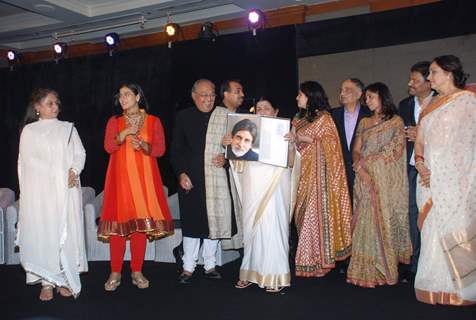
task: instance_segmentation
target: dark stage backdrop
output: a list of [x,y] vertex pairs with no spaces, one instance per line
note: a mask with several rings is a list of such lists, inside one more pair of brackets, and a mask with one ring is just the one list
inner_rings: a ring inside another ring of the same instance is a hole
[[[295,41],[295,30],[293,26],[274,28],[275,29],[258,30],[256,36],[252,36],[251,32],[218,37],[215,43],[198,40],[176,43],[171,50],[172,54],[173,72],[172,76],[173,86],[172,91],[179,109],[191,102],[190,95],[190,89],[194,81],[199,78],[208,78],[215,82],[218,95],[220,83],[226,79],[240,79],[244,88],[246,99],[242,107],[249,109],[257,98],[264,95],[269,97],[280,109],[280,117],[292,117],[297,111],[295,99],[297,92],[297,67]],[[219,96],[216,103],[220,104]]]
[[[37,87],[49,87],[58,91],[62,102],[61,119],[74,122],[87,152],[86,166],[82,174],[83,186],[93,186],[98,193],[102,191],[108,158],[103,148],[104,129],[108,118],[117,111],[113,106],[113,97],[121,82],[134,82],[141,85],[151,108],[150,113],[160,117],[165,129],[167,146],[170,146],[174,115],[176,111],[191,105],[190,90],[194,81],[199,78],[208,78],[218,84],[226,78],[236,78],[242,81],[248,99],[245,103],[248,108],[253,98],[263,94],[270,96],[282,110],[281,117],[294,115],[297,83],[297,70],[294,26],[259,31],[255,38],[250,32],[220,36],[214,44],[197,40],[174,43],[172,49],[162,46],[118,52],[112,57],[101,55],[62,60],[58,64],[51,62],[16,67],[13,71],[6,69],[0,70],[0,138],[2,154],[1,158],[0,187],[8,187],[18,192],[16,166],[19,136],[19,126],[24,114],[31,91]],[[176,186],[167,155],[158,161],[164,182],[173,192]]]
[[53,62],[22,66],[13,71],[3,70],[0,74],[1,98],[4,102],[1,107],[1,127],[5,127],[7,140],[6,154],[1,158],[2,166],[0,185],[17,190],[16,159],[18,154],[19,126],[25,112],[30,93],[36,87],[49,87],[58,91],[62,103],[60,119],[74,122],[85,147],[87,155],[85,167],[82,176],[82,185],[93,186],[98,193],[102,190],[108,157],[103,148],[103,141],[105,125],[109,117],[117,111],[113,106],[113,95],[122,81],[138,82],[143,87],[151,107],[151,113],[163,118],[165,123],[169,122],[173,112],[170,108],[170,82],[167,80],[171,72],[170,56],[166,48],[160,47],[121,52],[112,57],[105,55],[63,60],[57,64]]

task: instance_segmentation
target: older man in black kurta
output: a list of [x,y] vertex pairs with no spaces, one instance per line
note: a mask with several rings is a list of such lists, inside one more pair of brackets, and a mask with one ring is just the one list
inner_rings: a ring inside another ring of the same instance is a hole
[[196,106],[181,111],[177,114],[171,151],[171,158],[174,169],[179,181],[179,188],[178,188],[184,251],[183,259],[184,263],[183,267],[184,271],[179,278],[179,283],[189,283],[196,266],[200,244],[200,239],[204,239],[203,246],[203,255],[205,271],[205,275],[210,278],[221,278],[220,274],[215,269],[215,256],[218,245],[218,240],[209,239],[209,228],[206,203],[205,176],[204,167],[204,154],[208,124],[211,115],[214,108],[215,94],[215,87],[211,81],[203,79],[195,83],[192,90],[192,98]]

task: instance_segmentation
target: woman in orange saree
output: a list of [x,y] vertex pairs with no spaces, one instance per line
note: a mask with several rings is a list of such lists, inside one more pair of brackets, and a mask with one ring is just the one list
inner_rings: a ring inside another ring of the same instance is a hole
[[434,59],[430,66],[429,78],[432,88],[439,93],[420,115],[415,151],[416,168],[419,172],[420,182],[417,186],[417,202],[420,209],[418,222],[421,233],[421,250],[415,282],[416,299],[428,304],[469,305],[476,305],[476,97],[474,93],[463,90],[467,76],[463,71],[460,60],[454,56],[441,56]]
[[352,214],[350,196],[348,191],[343,156],[339,136],[335,125],[328,111],[329,107],[327,96],[319,83],[312,81],[308,81],[301,84],[299,93],[296,99],[300,110],[293,123],[293,128],[289,140],[296,143],[296,151],[300,156],[301,168],[294,211],[294,217],[298,235],[298,242],[296,256],[296,275],[306,277],[322,277],[335,267],[335,261],[345,260],[350,254],[351,246],[351,231],[350,227]]
[[107,124],[104,144],[105,150],[111,155],[107,171],[104,192],[104,200],[100,222],[98,228],[98,238],[103,241],[109,241],[110,245],[111,265],[111,274],[105,285],[105,291],[115,291],[120,284],[121,273],[127,238],[130,238],[131,258],[131,276],[133,284],[142,289],[149,287],[149,282],[142,273],[142,266],[145,254],[147,237],[151,239],[157,239],[174,233],[173,223],[164,193],[161,178],[156,159],[165,153],[165,140],[162,126],[159,118],[146,113],[147,103],[141,88],[135,84],[127,84],[121,86],[115,102],[123,108],[123,115],[111,117]]
[[358,286],[373,288],[378,285],[395,285],[398,281],[398,262],[409,263],[412,252],[409,229],[408,210],[408,188],[406,156],[406,145],[403,120],[396,113],[396,108],[393,102],[388,87],[382,83],[375,83],[368,86],[365,91],[366,101],[369,108],[374,114],[370,117],[362,119],[358,127],[353,152],[353,165],[356,176],[354,187],[354,214],[352,224],[352,254],[347,274],[347,281]]

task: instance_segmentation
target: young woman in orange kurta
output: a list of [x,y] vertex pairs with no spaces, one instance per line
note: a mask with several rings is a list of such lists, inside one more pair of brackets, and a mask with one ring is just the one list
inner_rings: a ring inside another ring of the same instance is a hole
[[123,110],[123,116],[112,116],[107,123],[104,145],[105,149],[110,155],[110,159],[107,171],[104,192],[104,202],[98,230],[98,239],[110,242],[111,268],[111,274],[105,285],[105,291],[115,291],[120,284],[123,259],[127,238],[131,239],[131,275],[133,284],[142,289],[149,287],[149,282],[143,275],[141,271],[146,249],[146,238],[157,239],[172,234],[174,229],[173,224],[163,189],[162,181],[156,159],[165,153],[165,140],[162,126],[159,118],[146,113],[147,102],[140,86],[133,84],[121,85],[117,98],[117,102]]

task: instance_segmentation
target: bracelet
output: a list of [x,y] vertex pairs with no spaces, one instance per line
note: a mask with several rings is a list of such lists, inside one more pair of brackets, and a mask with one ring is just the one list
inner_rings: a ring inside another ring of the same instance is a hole
[[422,161],[420,162],[424,162],[424,157],[421,155],[415,155],[415,161],[417,162]]

